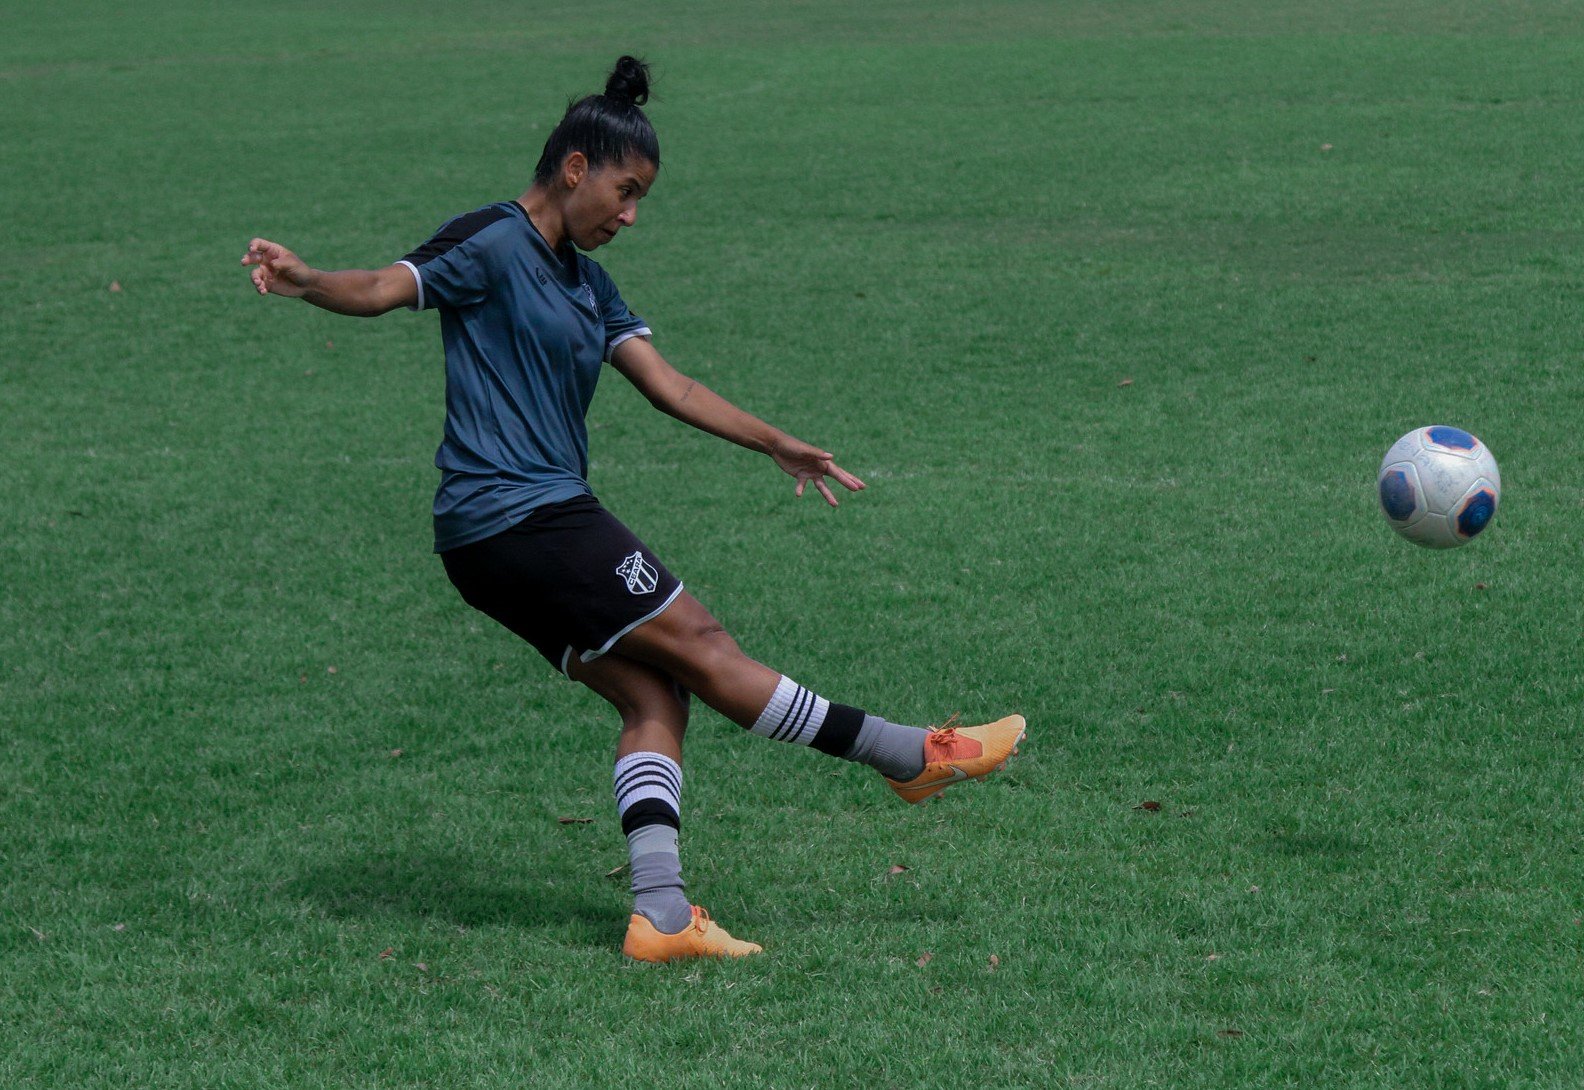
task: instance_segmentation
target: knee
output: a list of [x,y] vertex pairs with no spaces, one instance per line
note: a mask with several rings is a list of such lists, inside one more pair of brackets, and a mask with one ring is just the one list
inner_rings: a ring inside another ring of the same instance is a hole
[[678,643],[677,676],[687,689],[696,690],[742,655],[740,648],[731,635],[717,622],[711,619],[691,626]]

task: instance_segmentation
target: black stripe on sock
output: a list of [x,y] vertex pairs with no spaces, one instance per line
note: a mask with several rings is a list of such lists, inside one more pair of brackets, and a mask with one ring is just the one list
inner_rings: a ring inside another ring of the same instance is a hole
[[629,775],[636,771],[643,770],[647,771],[654,770],[661,771],[669,777],[675,778],[680,775],[680,768],[672,762],[662,757],[657,756],[628,762],[621,770],[620,775]]
[[808,689],[799,688],[785,721],[784,728],[777,733],[775,741],[790,741],[795,739],[801,734],[803,725],[816,698]]
[[797,728],[790,726],[796,722],[798,710],[808,695],[808,691],[799,685],[780,721],[770,734],[771,740],[782,741]]
[[623,798],[634,791],[648,787],[657,788],[673,806],[679,806],[680,797],[678,793],[673,790],[669,784],[659,777],[642,778],[628,785],[616,796],[619,807]]
[[614,781],[615,794],[619,797],[640,782],[656,783],[669,789],[672,794],[680,797],[680,784],[678,775],[670,768],[658,762],[640,762],[624,770]]
[[655,799],[644,799],[635,803],[621,814],[621,825],[624,836],[639,828],[656,824],[667,825],[675,829],[680,829],[679,816],[675,808],[663,800]]
[[832,702],[829,707],[822,725],[811,743],[812,747],[833,756],[844,757],[855,741],[863,723],[865,712],[860,709]]
[[792,700],[789,701],[787,707],[784,711],[782,717],[770,731],[768,737],[772,740],[779,740],[779,737],[789,718],[796,703],[796,693],[794,693]]
[[803,703],[794,717],[795,723],[792,728],[788,731],[786,740],[792,743],[802,736],[808,722],[817,706],[820,699],[817,694],[805,689],[803,693],[804,698]]
[[627,763],[624,768],[623,772],[635,769],[663,769],[669,774],[673,774],[678,771],[678,765],[659,755],[652,757],[645,757],[635,761],[623,758]]

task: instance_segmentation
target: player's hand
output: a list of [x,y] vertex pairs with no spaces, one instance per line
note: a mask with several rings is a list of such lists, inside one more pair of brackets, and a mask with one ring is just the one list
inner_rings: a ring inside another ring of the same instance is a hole
[[259,294],[273,294],[296,298],[304,295],[312,284],[313,270],[290,250],[279,244],[260,238],[254,238],[240,262],[245,266],[252,266],[251,279]]
[[770,455],[779,467],[797,480],[795,495],[801,498],[807,485],[811,482],[831,507],[838,506],[838,501],[824,479],[829,477],[848,490],[854,492],[863,490],[866,486],[863,481],[834,463],[832,453],[788,437],[780,442],[770,451]]

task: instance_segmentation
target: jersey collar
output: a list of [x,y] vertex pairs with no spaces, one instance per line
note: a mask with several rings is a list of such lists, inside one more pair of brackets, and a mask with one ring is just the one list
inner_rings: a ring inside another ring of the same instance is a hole
[[552,248],[532,220],[527,211],[517,199],[506,202],[529,228],[538,246],[551,261],[554,266],[559,266],[575,282],[580,279],[577,264],[577,251],[569,242],[560,250]]

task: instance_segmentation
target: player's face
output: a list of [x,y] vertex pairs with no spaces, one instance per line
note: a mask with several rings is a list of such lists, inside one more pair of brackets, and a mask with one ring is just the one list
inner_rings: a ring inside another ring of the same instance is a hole
[[584,175],[573,189],[566,206],[566,224],[569,237],[578,248],[588,251],[611,241],[621,229],[635,224],[637,202],[648,193],[658,169],[646,159],[636,159],[606,164]]

